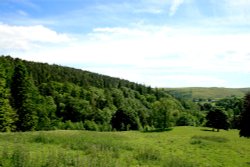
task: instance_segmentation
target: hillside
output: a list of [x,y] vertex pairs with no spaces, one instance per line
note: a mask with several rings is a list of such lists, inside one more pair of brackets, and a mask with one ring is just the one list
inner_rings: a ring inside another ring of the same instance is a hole
[[250,91],[250,88],[225,88],[213,87],[209,88],[195,87],[191,87],[189,88],[166,88],[166,91],[176,97],[178,97],[190,99],[203,99],[207,100],[210,99],[214,100],[228,97],[233,96],[240,97],[244,97],[245,94]]
[[[67,129],[77,130],[82,129],[100,131],[110,131],[143,130],[148,131],[163,130],[173,126],[200,126],[206,123],[205,117],[207,112],[213,109],[216,105],[223,108],[230,116],[229,120],[230,128],[238,128],[239,123],[237,118],[241,113],[243,105],[242,97],[247,89],[204,88],[165,89],[151,88],[151,87],[121,79],[63,66],[46,64],[15,59],[9,56],[0,56],[0,105],[0,131],[23,131],[44,130]],[[219,100],[212,106],[204,103],[205,102],[198,103],[191,101],[194,99],[215,99],[222,98],[233,95],[238,96]]]
[[[162,89],[153,89],[151,87],[121,79],[72,68],[56,65],[52,65],[15,59],[9,56],[0,56],[0,94],[1,92],[0,102],[5,105],[0,106],[0,116],[4,121],[0,123],[0,131],[21,131],[40,130],[63,129],[81,129],[107,131],[112,130],[137,130],[145,128],[166,128],[170,126],[174,126],[181,115],[187,111],[181,102],[174,98]],[[166,111],[169,117],[164,117]],[[200,124],[199,117],[196,124]],[[165,106],[170,106],[167,110]]]

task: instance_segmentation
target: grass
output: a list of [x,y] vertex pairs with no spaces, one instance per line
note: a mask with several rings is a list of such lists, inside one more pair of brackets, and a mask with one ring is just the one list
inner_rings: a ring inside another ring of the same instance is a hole
[[200,128],[194,127],[175,127],[170,131],[141,133],[137,131],[119,132],[101,132],[79,131],[59,131],[12,133],[0,133],[0,166],[13,167],[62,167],[66,166],[79,167],[83,166],[90,167],[108,167],[147,166],[178,167],[211,167],[218,166],[233,167],[237,166],[246,167],[250,167],[250,139],[240,138],[237,130],[223,131],[219,132],[205,131]]
[[212,87],[208,88],[204,87],[192,87],[188,88],[166,88],[167,91],[176,91],[181,94],[183,95],[187,95],[188,94],[192,96],[189,98],[196,99],[200,99],[198,98],[207,99],[219,99],[229,97],[233,95],[237,97],[244,97],[246,93],[250,91],[250,88],[226,88]]

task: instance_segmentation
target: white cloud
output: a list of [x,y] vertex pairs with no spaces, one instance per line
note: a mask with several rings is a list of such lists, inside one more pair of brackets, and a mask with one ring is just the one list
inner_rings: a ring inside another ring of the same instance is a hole
[[221,26],[236,26],[234,27],[241,26],[249,26],[250,20],[250,9],[249,11],[250,5],[250,1],[248,0],[236,0],[238,1],[232,0],[219,0],[221,1],[215,0],[210,0],[210,1],[213,5],[214,17],[212,18],[201,18],[201,20],[203,23],[207,23],[208,25]]
[[[87,35],[74,40],[69,40],[69,36],[59,34],[44,27],[39,27],[40,31],[32,26],[35,39],[31,38],[28,33],[21,33],[17,36],[21,36],[27,44],[27,50],[25,53],[19,52],[13,52],[14,56],[18,56],[29,60],[53,63],[65,65],[75,65],[84,69],[100,73],[154,86],[181,86],[185,85],[194,86],[227,86],[228,83],[223,79],[211,75],[218,73],[235,73],[239,72],[246,73],[250,73],[249,59],[250,51],[248,45],[250,42],[250,34],[211,34],[204,30],[195,29],[175,28],[167,26],[147,26],[145,25],[132,28],[122,27],[115,27],[97,28]],[[38,41],[43,42],[61,42],[70,41],[63,47],[59,46],[49,47],[40,42],[38,48],[32,48],[33,43]],[[46,32],[50,37],[45,38],[39,34],[35,34],[39,32]],[[13,33],[10,40],[15,40]],[[6,34],[10,34],[15,30],[11,30]],[[1,43],[7,36],[0,39]],[[18,49],[22,46],[15,43],[20,47],[14,47]]]
[[70,41],[70,39],[67,35],[58,33],[41,25],[33,26],[13,26],[5,24],[0,24],[0,49],[3,50],[30,50],[34,47],[41,45],[41,43],[58,43]]

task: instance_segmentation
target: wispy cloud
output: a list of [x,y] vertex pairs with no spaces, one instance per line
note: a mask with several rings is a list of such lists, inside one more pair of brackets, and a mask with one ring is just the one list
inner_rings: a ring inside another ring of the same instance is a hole
[[22,10],[17,10],[17,13],[22,16],[28,16],[28,13]]
[[170,8],[169,15],[172,16],[175,14],[179,7],[184,1],[185,0],[173,0],[172,3],[171,7]]
[[25,6],[29,8],[36,9],[34,10],[39,10],[40,9],[39,5],[38,5],[30,0],[7,0],[10,2],[8,3],[19,4]]

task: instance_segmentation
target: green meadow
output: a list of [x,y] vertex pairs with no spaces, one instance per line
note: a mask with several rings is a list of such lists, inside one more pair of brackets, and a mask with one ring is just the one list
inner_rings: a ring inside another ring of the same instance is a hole
[[143,166],[184,167],[195,167],[199,166],[204,167],[250,167],[250,139],[240,138],[237,130],[214,132],[209,129],[201,127],[176,127],[163,132],[142,132],[136,131],[114,132],[103,132],[81,131],[66,130],[10,133],[0,133],[0,166],[31,167],[52,167],[75,166],[79,167],[83,166],[92,167],[96,166],[103,167]]
[[250,88],[231,88],[209,87],[191,87],[189,88],[166,88],[164,89],[168,91],[166,92],[172,92],[171,94],[175,93],[176,95],[177,93],[179,94],[186,97],[186,98],[188,97],[191,99],[221,99],[227,97],[233,96],[240,97],[244,97],[246,93],[250,91]]

